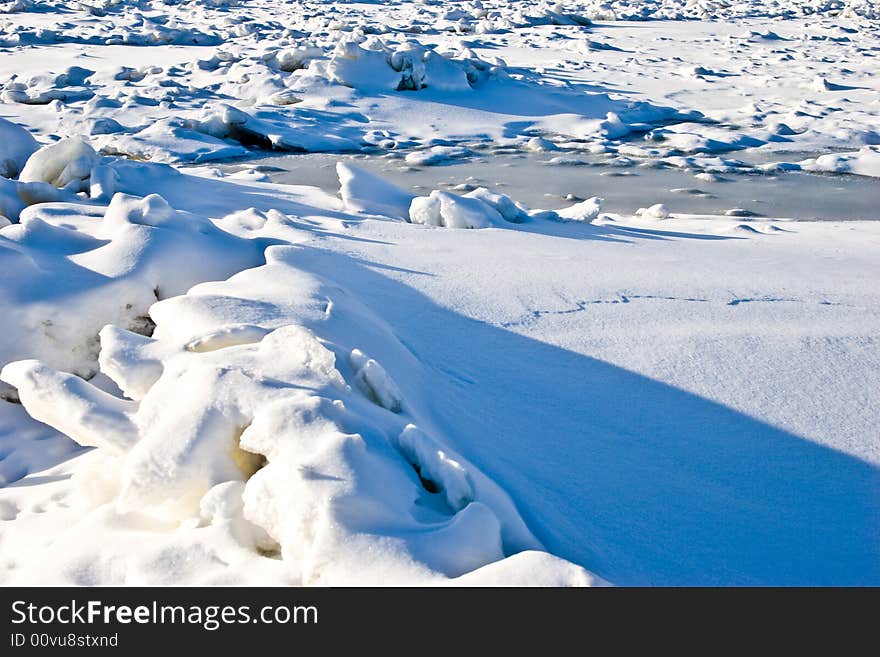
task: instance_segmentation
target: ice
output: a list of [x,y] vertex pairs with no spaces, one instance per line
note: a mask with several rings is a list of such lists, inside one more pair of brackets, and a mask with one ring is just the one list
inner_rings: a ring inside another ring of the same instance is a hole
[[367,213],[387,216],[400,219],[409,220],[409,208],[414,196],[390,184],[380,177],[370,173],[354,165],[340,162],[336,166],[337,173],[340,181],[340,194],[347,209]]
[[597,218],[601,210],[602,199],[598,197],[592,197],[581,202],[555,212],[560,218],[569,220],[589,222]]
[[129,414],[133,405],[118,399],[90,385],[78,377],[57,371],[36,360],[25,360],[6,365],[0,373],[0,380],[15,387],[21,401],[32,417],[54,427],[84,446],[100,447],[113,453],[122,453],[132,446],[133,427]]
[[415,425],[407,425],[398,438],[398,445],[406,459],[418,469],[420,478],[433,482],[443,493],[449,506],[455,510],[463,510],[474,498],[474,492],[466,470],[456,461],[448,456],[441,447]]
[[434,146],[426,149],[414,151],[408,154],[405,159],[405,163],[415,166],[430,166],[447,163],[452,160],[465,157],[471,154],[469,150],[461,147],[443,146]]
[[847,173],[880,178],[880,148],[867,146],[856,152],[850,153],[828,154],[804,161],[798,164],[803,170],[834,173]]
[[395,48],[390,48],[379,39],[369,39],[363,42],[345,40],[338,45],[329,62],[329,70],[332,77],[344,85],[367,91],[381,90],[394,91],[430,89],[447,92],[469,91],[473,85],[490,71],[490,65],[475,58],[456,60],[413,42],[405,43]]
[[669,217],[670,213],[666,205],[661,203],[657,203],[647,208],[640,208],[636,214],[645,217],[656,219],[665,219]]
[[370,398],[383,407],[395,413],[401,412],[403,403],[403,397],[398,387],[381,365],[358,349],[353,349],[349,358],[351,366],[355,373],[355,381],[359,388]]
[[490,205],[477,198],[468,198],[454,195],[443,191],[435,190],[426,197],[417,197],[413,199],[409,212],[411,223],[450,228],[486,228],[502,223],[503,219],[500,213]]
[[[351,296],[295,269],[297,251],[272,247],[266,265],[243,274],[274,282],[262,288],[260,315],[277,329],[219,327],[208,332],[213,349],[194,349],[192,341],[182,344],[174,325],[191,330],[191,314],[245,304],[235,291],[245,279],[195,288],[188,295],[170,300],[175,312],[152,311],[158,326],[153,340],[108,327],[102,331],[102,369],[138,401],[122,401],[73,376],[61,373],[35,361],[20,361],[4,368],[2,378],[19,390],[22,402],[32,415],[64,430],[70,437],[121,458],[114,504],[122,514],[137,510],[164,519],[180,519],[196,513],[212,523],[222,513],[241,528],[245,519],[275,541],[292,572],[305,583],[339,583],[359,570],[361,581],[382,582],[389,564],[397,563],[394,581],[434,581],[439,577],[456,577],[504,557],[506,550],[539,547],[502,493],[479,474],[475,487],[466,463],[409,423],[394,442],[382,435],[400,425],[394,414],[403,412],[402,393],[383,367],[359,349],[350,350],[351,382],[391,413],[388,418],[365,408],[339,370],[335,353],[310,328],[286,323],[298,318],[295,309],[273,306],[272,297],[294,288],[317,301],[327,290],[337,301],[328,320],[318,320],[335,339],[351,339],[355,334],[345,321],[354,312],[361,315],[361,330],[373,323],[378,328],[361,336],[390,355],[399,352],[392,362],[406,361],[399,345]],[[435,491],[422,486],[413,467],[423,480],[439,487],[448,506],[415,513],[412,502]],[[378,550],[386,556],[378,563],[363,557]],[[245,482],[237,488],[226,482]]]
[[89,179],[91,171],[99,159],[94,150],[83,140],[76,138],[69,138],[44,146],[32,154],[25,163],[19,175],[20,182],[46,182],[56,187],[77,191],[86,191],[89,187]]

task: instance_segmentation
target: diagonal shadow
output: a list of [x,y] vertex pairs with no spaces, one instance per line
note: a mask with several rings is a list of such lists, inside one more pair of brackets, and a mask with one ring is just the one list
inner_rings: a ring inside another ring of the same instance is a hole
[[856,458],[812,442],[714,402],[613,365],[462,316],[440,306],[416,290],[390,278],[367,261],[303,246],[296,264],[346,288],[388,321],[398,338],[424,366],[418,371],[394,370],[408,403],[424,428],[435,431],[509,492],[532,529],[550,551],[576,562],[620,585],[880,585],[880,469]]

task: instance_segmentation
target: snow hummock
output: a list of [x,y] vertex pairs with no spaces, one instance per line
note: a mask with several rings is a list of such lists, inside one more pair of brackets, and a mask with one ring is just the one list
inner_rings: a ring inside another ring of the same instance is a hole
[[55,143],[44,146],[35,152],[27,159],[18,176],[20,182],[45,182],[57,187],[77,192],[88,190],[91,170],[98,160],[98,156],[88,143],[78,138],[67,138]]
[[11,178],[17,176],[32,153],[37,150],[38,144],[31,134],[23,127],[0,117],[0,177]]
[[337,172],[340,182],[340,194],[346,208],[351,211],[382,215],[395,218],[409,220],[409,207],[415,195],[402,190],[357,166],[347,163],[339,162],[336,166]]
[[435,190],[426,197],[418,197],[413,199],[409,211],[410,220],[412,223],[451,228],[484,228],[499,224],[503,219],[499,212],[478,198],[467,198],[451,194],[443,191]]
[[[97,447],[104,476],[99,498],[87,495],[86,504],[113,503],[120,514],[136,512],[178,522],[197,514],[214,521],[218,498],[226,499],[222,513],[253,529],[245,539],[254,549],[281,552],[289,577],[305,584],[331,584],[349,581],[356,575],[362,583],[421,582],[460,576],[519,551],[542,549],[504,493],[466,460],[419,428],[409,415],[398,418],[410,405],[389,371],[354,344],[385,354],[386,361],[411,370],[419,366],[377,317],[334,283],[296,268],[309,254],[296,247],[269,247],[265,265],[241,273],[222,283],[205,283],[150,309],[157,325],[152,339],[111,326],[101,330],[101,371],[135,400],[124,400],[34,359],[7,364],[0,378],[17,389],[22,403],[32,416],[57,428],[82,445]],[[549,561],[540,576],[584,583],[591,577],[561,561]],[[235,494],[243,503],[227,509]],[[233,317],[250,323],[227,324]],[[245,482],[233,490],[229,482]]]
[[799,163],[802,170],[832,173],[847,173],[880,178],[880,148],[867,146],[856,152],[828,154]]

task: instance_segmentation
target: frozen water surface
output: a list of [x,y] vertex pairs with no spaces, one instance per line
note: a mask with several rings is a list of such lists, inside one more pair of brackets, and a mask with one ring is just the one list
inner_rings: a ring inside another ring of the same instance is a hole
[[380,175],[397,185],[419,194],[438,188],[463,193],[477,187],[486,187],[506,194],[532,208],[556,209],[570,205],[573,200],[598,196],[604,199],[603,210],[610,213],[633,214],[640,208],[662,203],[673,213],[722,215],[809,220],[879,220],[880,180],[864,176],[812,173],[796,171],[765,173],[753,170],[709,175],[717,180],[709,181],[696,178],[697,170],[669,166],[653,161],[634,161],[627,165],[611,164],[599,157],[567,156],[559,154],[499,154],[454,160],[439,166],[412,167],[401,157],[362,155],[309,154],[265,157],[246,162],[219,165],[220,169],[229,172],[252,170],[266,174],[273,182],[316,186],[334,194],[339,186],[335,165],[340,161],[349,161]]

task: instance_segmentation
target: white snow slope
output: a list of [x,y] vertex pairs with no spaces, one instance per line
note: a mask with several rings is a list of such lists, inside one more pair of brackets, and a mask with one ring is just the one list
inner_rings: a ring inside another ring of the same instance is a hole
[[0,9],[0,584],[534,585],[880,585],[880,222],[805,222],[677,215],[658,204],[631,217],[602,213],[602,192],[556,212],[528,208],[496,190],[411,193],[349,163],[339,163],[340,194],[270,182],[257,162],[232,175],[199,164],[278,151],[366,152],[423,168],[496,153],[543,151],[685,168],[706,185],[730,171],[789,171],[880,177],[876,7],[860,0],[752,2],[457,2],[453,3],[99,2],[13,1]]

